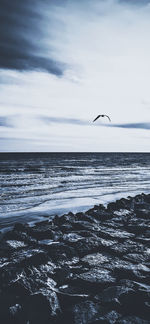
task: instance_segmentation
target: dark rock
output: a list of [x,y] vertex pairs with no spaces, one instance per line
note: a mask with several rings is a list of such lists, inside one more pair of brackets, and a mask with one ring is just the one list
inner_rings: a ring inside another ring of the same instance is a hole
[[26,314],[26,317],[29,322],[30,323],[37,324],[41,324],[41,323],[45,324],[54,323],[55,318],[59,315],[61,311],[56,293],[55,292],[44,290],[42,290],[37,293],[30,296],[26,301],[26,302],[24,310]]
[[102,315],[104,311],[101,306],[97,303],[95,303],[91,301],[86,301],[79,304],[76,304],[72,309],[72,322],[69,323],[80,324],[88,324],[92,323],[98,319],[99,319],[101,315]]
[[24,233],[29,231],[29,225],[28,224],[16,223],[15,223],[14,227],[14,231],[24,232]]
[[62,232],[65,233],[69,233],[74,230],[72,224],[67,223],[60,226]]
[[87,221],[76,221],[74,224],[74,229],[77,231],[84,230],[93,231],[95,234],[95,232],[99,232],[100,229],[99,224],[93,223],[92,224]]
[[5,256],[10,257],[13,252],[17,250],[24,249],[22,248],[27,247],[27,243],[26,245],[23,241],[11,240],[2,240],[0,243],[0,255],[1,257]]
[[31,229],[30,230],[30,234],[33,238],[37,240],[48,239],[54,239],[54,233],[52,229],[51,225],[47,225],[49,224],[46,225],[35,227]]
[[121,304],[123,309],[123,313],[127,314],[138,315],[143,317],[144,316],[148,314],[146,314],[147,312],[146,305],[145,305],[143,297],[141,293],[137,291],[129,290],[128,293],[120,296],[119,300]]
[[103,238],[114,239],[119,239],[117,240],[121,241],[125,239],[129,239],[134,237],[134,234],[126,231],[125,230],[110,228],[104,228],[106,229],[102,229],[100,233],[105,237]]
[[78,257],[78,255],[75,249],[74,248],[63,243],[57,242],[56,243],[52,243],[52,244],[47,246],[48,255],[52,258],[51,259],[55,261],[56,263],[63,260],[72,259],[75,257]]
[[2,292],[4,288],[5,289],[8,284],[13,280],[15,280],[16,276],[20,274],[20,269],[16,266],[17,265],[11,262],[3,262],[5,263],[1,266],[0,271],[0,279]]
[[92,269],[88,271],[75,276],[73,280],[71,280],[71,283],[74,285],[81,287],[83,287],[85,290],[86,291],[90,292],[95,293],[101,289],[110,285],[114,284],[116,280],[113,276],[111,272],[105,269],[100,269],[92,268]]
[[34,293],[35,293],[41,289],[45,289],[53,291],[56,286],[56,282],[48,276],[53,274],[52,273],[51,269],[52,269],[51,265],[47,265],[44,269],[43,266],[42,266],[38,268],[30,268],[25,271],[24,271],[19,275],[9,284],[8,289],[8,294],[14,296],[12,295],[17,296],[22,300]]
[[7,241],[7,240],[10,241],[8,240],[17,241],[21,241],[25,243],[26,244],[30,245],[34,245],[36,242],[36,240],[30,236],[31,235],[27,232],[24,232],[18,231],[14,229],[14,230],[6,232],[3,237],[3,239]]
[[148,277],[149,269],[147,266],[143,266],[142,264],[135,264],[125,261],[117,259],[115,259],[112,263],[111,265],[107,264],[106,264],[105,268],[113,270],[114,275],[116,276],[118,281],[122,279],[127,279],[137,281],[145,281],[145,277],[146,279]]
[[120,304],[120,300],[121,296],[129,295],[128,294],[129,292],[133,292],[134,290],[131,288],[124,286],[111,286],[113,287],[109,287],[103,290],[103,292],[97,295],[96,298],[96,299],[101,301],[102,304],[107,305],[105,304],[113,305],[117,303],[118,304]]
[[92,223],[92,224],[97,222],[96,218],[92,216],[88,213],[77,213],[76,216],[77,221],[86,221]]
[[[114,253],[119,256],[129,254],[133,252],[137,253],[136,252],[144,253],[144,246],[141,244],[139,244],[130,240],[126,240],[126,241],[122,243],[120,242],[119,244],[115,244],[111,246],[110,251]],[[133,261],[133,260],[134,259],[130,260]]]
[[145,209],[141,209],[139,207],[136,211],[136,216],[140,218],[146,219],[150,219],[150,210]]
[[16,304],[7,308],[6,310],[5,306],[2,311],[0,309],[0,323],[3,324],[25,324],[27,323],[24,312],[23,311],[21,305],[17,304]]
[[[73,247],[80,257],[82,257],[88,254],[94,253],[95,252],[99,252],[103,246],[106,242],[105,243],[100,239],[96,237],[87,237],[89,238],[84,238],[84,240],[79,240],[75,242],[71,242],[71,246]],[[108,244],[109,246],[109,243]]]
[[109,255],[105,253],[105,254],[100,253],[97,253],[93,254],[89,254],[86,256],[85,256],[81,259],[83,263],[84,263],[90,267],[96,267],[100,266],[109,262],[111,262],[111,256],[109,256]]
[[146,203],[150,204],[150,194],[146,195],[143,194],[143,199]]
[[111,211],[123,209],[130,209],[131,207],[131,203],[130,199],[126,199],[122,198],[123,199],[118,200],[115,202],[109,203],[107,207],[108,210]]
[[76,218],[76,216],[72,213],[68,213],[70,214],[66,214],[58,218],[60,219],[57,219],[57,223],[60,225],[66,224],[69,223],[74,223],[74,222]]
[[94,324],[111,324],[118,323],[118,321],[121,317],[121,315],[115,311],[111,311],[109,312],[103,316],[100,317],[99,320],[97,320],[91,323]]
[[56,268],[56,270],[54,272],[54,278],[58,285],[62,285],[66,283],[66,281],[72,277],[72,274],[69,267],[67,266],[63,266],[60,268]]
[[150,253],[146,251],[140,251],[144,253],[130,253],[125,256],[124,255],[124,259],[125,259],[132,262],[139,263],[143,263],[143,264],[148,261],[149,263],[150,259]]
[[15,324],[26,324],[26,320],[25,315],[22,309],[21,305],[17,304],[14,305],[9,307],[10,322],[14,323]]
[[68,243],[76,242],[80,240],[84,240],[82,239],[84,238],[76,233],[67,233],[69,234],[64,234],[63,237],[63,241],[67,242]]
[[30,239],[29,235],[25,232],[19,232],[15,230],[11,230],[13,231],[9,231],[4,234],[4,239],[7,240],[13,240],[22,241],[26,242],[31,240]]
[[18,252],[13,253],[13,262],[22,267],[27,266],[33,265],[34,266],[41,264],[45,264],[48,260],[48,256],[47,253],[42,250],[38,249],[25,249]]
[[128,317],[123,317],[122,319],[118,321],[118,324],[149,324],[150,322],[150,321],[145,320],[141,318],[134,316],[126,316]]
[[89,298],[89,295],[84,293],[80,287],[73,287],[69,285],[65,285],[61,287],[60,286],[58,291],[57,289],[57,295],[60,302],[61,308],[63,312],[67,312],[73,305],[77,304],[86,300]]

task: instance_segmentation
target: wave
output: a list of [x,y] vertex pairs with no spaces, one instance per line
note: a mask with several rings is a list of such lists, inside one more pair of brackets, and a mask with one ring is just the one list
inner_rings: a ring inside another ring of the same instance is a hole
[[5,160],[0,158],[0,219],[9,218],[15,213],[15,217],[26,210],[25,215],[26,220],[34,210],[37,214],[41,212],[51,214],[65,210],[74,210],[87,207],[92,207],[95,203],[103,203],[111,201],[118,196],[118,198],[133,193],[134,195],[142,191],[146,193],[150,191],[150,154],[119,154],[94,153],[84,154],[65,153],[61,154],[50,154],[44,155],[32,154],[32,158],[27,154],[17,156],[11,160],[11,157]]

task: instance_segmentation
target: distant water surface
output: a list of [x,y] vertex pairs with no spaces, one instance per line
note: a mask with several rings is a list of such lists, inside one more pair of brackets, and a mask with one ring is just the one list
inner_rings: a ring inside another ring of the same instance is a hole
[[44,216],[59,214],[59,215],[69,211],[76,212],[80,210],[84,211],[96,204],[104,203],[105,204],[118,198],[132,196],[142,192],[146,193],[150,192],[150,153],[8,153],[0,153],[0,227],[4,227],[9,226],[17,221],[35,221],[40,219]]

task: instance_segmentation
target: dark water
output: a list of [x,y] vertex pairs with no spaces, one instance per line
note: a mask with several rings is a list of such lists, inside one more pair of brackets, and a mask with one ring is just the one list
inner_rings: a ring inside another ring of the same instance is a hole
[[150,153],[53,153],[26,153],[14,154],[0,153],[0,227],[8,226],[16,221],[23,221],[36,220],[43,216],[49,215],[62,214],[67,211],[71,211],[86,210],[95,204],[103,203],[105,204],[118,198],[134,195],[141,192],[150,193]]

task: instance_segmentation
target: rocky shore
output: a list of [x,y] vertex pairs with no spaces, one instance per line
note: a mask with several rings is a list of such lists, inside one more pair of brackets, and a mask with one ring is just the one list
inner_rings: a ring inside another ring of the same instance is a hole
[[101,323],[136,324],[150,324],[150,200],[150,195],[141,194],[133,198],[122,199],[110,204],[106,208],[102,205],[95,206],[87,212],[74,214],[70,213],[59,217],[55,217],[36,224],[32,227],[26,224],[15,224],[14,229],[1,236],[0,251],[0,324],[97,324]]

